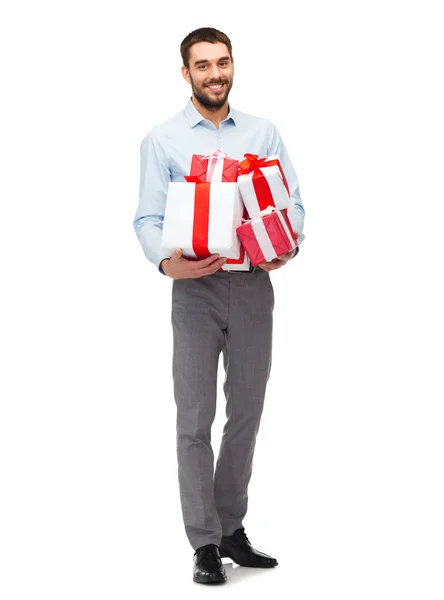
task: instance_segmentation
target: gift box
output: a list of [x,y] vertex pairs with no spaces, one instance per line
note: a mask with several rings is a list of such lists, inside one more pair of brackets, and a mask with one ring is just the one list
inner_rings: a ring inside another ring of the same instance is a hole
[[250,219],[256,218],[261,211],[265,210],[268,206],[272,206],[278,209],[287,209],[291,207],[289,187],[279,160],[277,156],[271,156],[267,158],[259,158],[258,155],[250,154],[245,154],[245,159],[239,163],[238,178],[238,184],[242,199],[247,209]]
[[239,258],[235,259],[228,259],[226,262],[219,270],[230,271],[249,271],[251,263],[248,255],[245,250],[241,242],[240,247],[240,254]]
[[206,182],[236,182],[238,174],[238,161],[230,157],[225,153],[219,150],[213,150],[211,155],[192,155],[190,175],[196,177],[200,180]]
[[242,250],[240,241],[236,233],[236,228],[242,223],[243,207],[237,184],[233,182],[219,183],[200,182],[196,180],[192,182],[170,182],[168,192],[163,225],[161,246],[166,254],[172,255],[176,248],[182,248],[183,256],[190,259],[205,258],[214,253],[225,256],[234,262],[228,266],[224,264],[224,270],[248,270],[249,262]]
[[[220,270],[241,271],[248,271],[251,265],[249,257],[245,250],[245,249],[240,241],[240,254],[239,258],[235,259],[229,258]],[[248,215],[245,207],[243,205],[242,223],[247,219]]]
[[242,225],[237,228],[237,233],[250,259],[253,266],[256,266],[272,260],[277,257],[287,253],[294,249],[297,245],[292,232],[292,227],[286,209],[280,210],[270,206],[259,214],[257,218],[247,221]]

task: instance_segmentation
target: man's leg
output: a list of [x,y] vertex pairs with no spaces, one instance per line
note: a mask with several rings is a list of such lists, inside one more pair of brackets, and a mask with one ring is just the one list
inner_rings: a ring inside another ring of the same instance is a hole
[[215,474],[215,501],[224,536],[230,536],[241,526],[247,511],[248,497],[247,490],[252,472],[252,464],[256,438],[263,409],[266,387],[271,367],[272,329],[272,319],[274,304],[274,294],[269,274],[260,269],[252,274],[231,274],[229,315],[226,345],[223,352],[226,375],[224,386],[227,421],[224,428]]
[[196,279],[174,280],[172,296],[173,356],[174,395],[177,407],[177,450],[180,497],[186,534],[194,550],[208,544],[220,544],[222,530],[214,500],[214,485],[213,481],[214,459],[211,443],[211,427],[216,413],[217,381],[217,371],[219,356],[225,342],[223,330],[227,324],[229,293],[229,283],[228,274],[219,278],[216,274]]

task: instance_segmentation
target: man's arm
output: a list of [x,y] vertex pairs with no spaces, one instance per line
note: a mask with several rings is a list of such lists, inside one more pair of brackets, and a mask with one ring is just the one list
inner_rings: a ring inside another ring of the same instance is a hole
[[133,224],[147,259],[156,265],[161,273],[174,279],[179,278],[195,278],[204,276],[214,273],[226,262],[226,258],[215,254],[200,260],[190,260],[182,257],[180,249],[176,249],[171,258],[161,250],[162,231],[169,183],[171,178],[166,154],[162,146],[151,132],[143,140],[140,149],[141,158],[140,177],[140,189],[139,204]]
[[163,222],[170,175],[167,157],[164,150],[151,131],[143,140],[140,147],[140,170],[139,205],[133,222],[133,226],[147,259],[158,267],[161,272],[165,274],[160,265],[163,259],[169,257],[161,248],[161,242]]

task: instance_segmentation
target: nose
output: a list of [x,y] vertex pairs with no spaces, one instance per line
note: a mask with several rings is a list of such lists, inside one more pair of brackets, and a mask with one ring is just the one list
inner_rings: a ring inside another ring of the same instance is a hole
[[217,65],[211,65],[209,74],[211,79],[219,79],[221,74],[221,70],[219,66]]

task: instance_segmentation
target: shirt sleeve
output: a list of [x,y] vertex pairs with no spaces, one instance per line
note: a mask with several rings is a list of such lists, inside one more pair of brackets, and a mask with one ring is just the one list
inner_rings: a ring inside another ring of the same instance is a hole
[[170,257],[161,248],[161,239],[168,187],[171,178],[168,163],[168,159],[164,149],[151,131],[144,138],[140,147],[140,170],[139,203],[133,223],[134,229],[147,259],[158,267],[161,273],[165,274],[160,266],[162,260]]
[[294,168],[289,156],[283,140],[276,127],[272,123],[271,139],[269,143],[268,156],[277,155],[279,159],[286,177],[290,192],[292,203],[291,210],[289,210],[289,217],[295,231],[299,232],[298,245],[306,238],[303,233],[305,210],[301,200],[298,179]]

